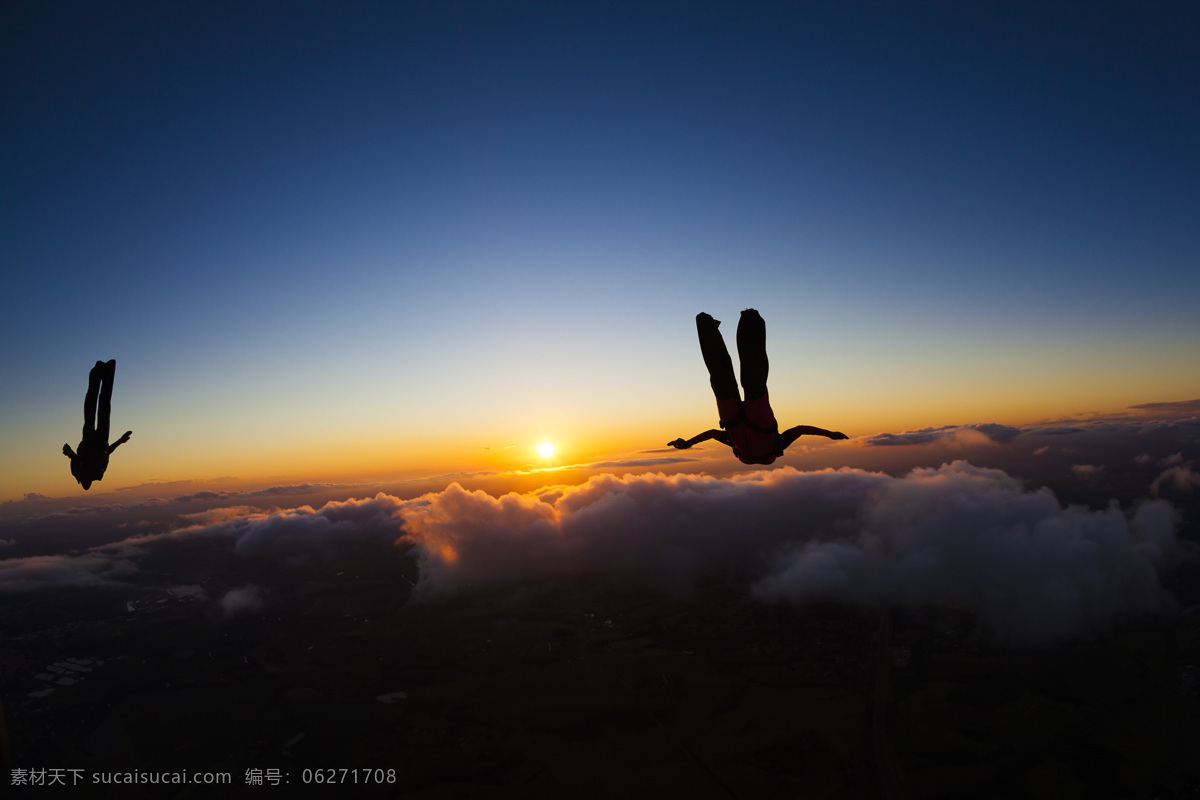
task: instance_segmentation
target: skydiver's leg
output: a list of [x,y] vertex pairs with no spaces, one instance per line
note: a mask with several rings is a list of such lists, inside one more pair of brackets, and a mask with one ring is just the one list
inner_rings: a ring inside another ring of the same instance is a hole
[[737,342],[741,372],[741,383],[747,403],[765,395],[767,391],[767,381],[769,366],[765,343],[765,322],[755,309],[747,309],[742,312],[737,331]]
[[710,383],[716,399],[740,399],[731,359],[722,336],[718,328],[719,322],[706,313],[700,313],[696,319],[698,336],[705,364],[710,376]]
[[96,429],[95,420],[96,420],[97,402],[101,384],[106,368],[103,362],[97,361],[89,374],[89,385],[85,400],[83,435],[84,441],[90,440]]
[[104,365],[104,377],[100,394],[97,421],[96,439],[106,448],[109,443],[111,398],[115,373],[115,360],[111,360]]
[[741,374],[741,381],[746,400],[744,406],[746,416],[751,424],[762,430],[777,430],[777,423],[770,405],[767,384],[769,366],[765,343],[765,322],[755,308],[743,311],[738,326],[737,337]]
[[721,421],[731,420],[739,414],[740,397],[730,355],[718,327],[720,323],[705,312],[696,316],[697,330],[703,357],[710,376],[710,385],[717,401]]

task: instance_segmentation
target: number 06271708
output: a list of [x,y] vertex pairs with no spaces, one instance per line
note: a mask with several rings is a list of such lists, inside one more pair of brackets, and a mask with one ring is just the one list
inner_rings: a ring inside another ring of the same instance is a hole
[[396,782],[396,769],[345,769],[327,768],[325,769],[304,769],[301,774],[302,782],[306,784],[380,784]]

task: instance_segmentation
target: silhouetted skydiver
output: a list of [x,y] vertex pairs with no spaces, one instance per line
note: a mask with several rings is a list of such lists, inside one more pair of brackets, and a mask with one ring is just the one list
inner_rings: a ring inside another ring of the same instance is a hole
[[847,439],[845,434],[805,425],[796,426],[781,433],[771,408],[766,385],[769,365],[765,345],[765,322],[755,309],[747,309],[742,312],[737,331],[737,341],[741,370],[741,382],[746,398],[745,403],[741,399],[730,356],[718,327],[720,323],[707,313],[699,313],[695,319],[703,357],[710,376],[710,384],[716,398],[722,430],[710,429],[688,440],[677,439],[667,444],[678,449],[687,449],[700,442],[712,439],[729,446],[741,461],[748,464],[771,464],[801,435],[818,435],[837,440]]
[[71,459],[70,465],[72,474],[86,492],[94,481],[102,479],[108,465],[109,454],[130,438],[132,432],[128,431],[118,440],[110,445],[108,441],[110,420],[112,385],[115,372],[115,359],[107,362],[97,361],[89,374],[89,386],[85,401],[83,435],[78,447],[78,453],[74,452],[68,444],[64,444],[62,452]]

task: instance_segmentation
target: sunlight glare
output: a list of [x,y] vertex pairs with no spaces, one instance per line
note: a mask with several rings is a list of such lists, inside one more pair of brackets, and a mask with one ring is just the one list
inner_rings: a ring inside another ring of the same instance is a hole
[[556,449],[554,445],[548,442],[543,442],[535,447],[542,459],[548,459],[554,456]]

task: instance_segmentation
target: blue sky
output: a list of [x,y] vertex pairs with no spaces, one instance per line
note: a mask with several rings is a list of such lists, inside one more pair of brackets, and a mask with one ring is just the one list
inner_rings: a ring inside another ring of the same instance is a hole
[[925,425],[1027,421],[1199,397],[1200,254],[1200,11],[1193,4],[760,4],[188,3],[54,4],[15,6],[3,11],[0,254],[4,269],[1,493],[74,491],[60,443],[76,443],[87,370],[96,359],[118,359],[113,426],[136,432],[104,483],[258,473],[310,475],[468,463],[478,450],[560,438],[563,449],[649,448],[716,423],[691,319],[701,309],[733,323],[740,308],[757,306],[769,323],[773,398],[781,419],[838,428],[856,436]]

